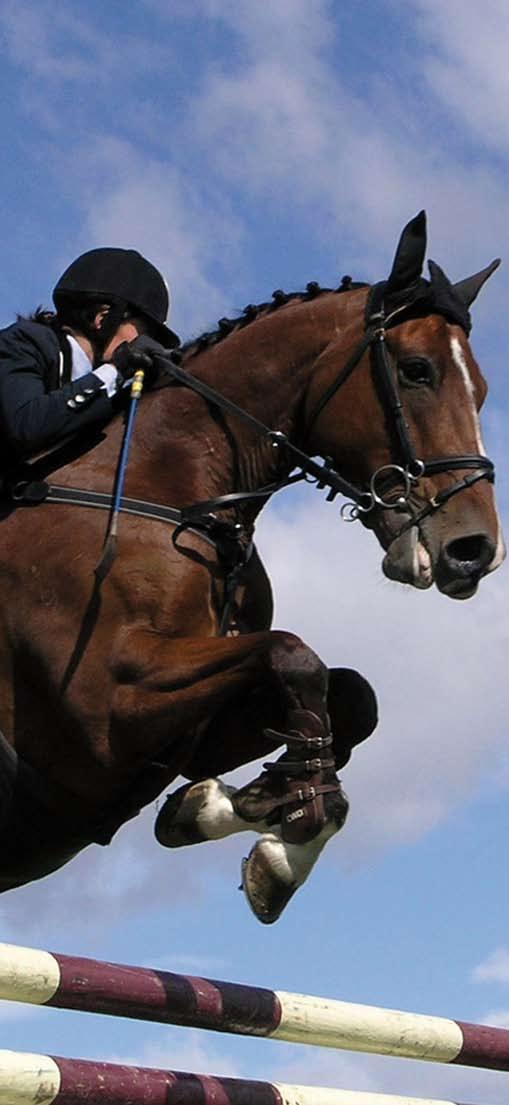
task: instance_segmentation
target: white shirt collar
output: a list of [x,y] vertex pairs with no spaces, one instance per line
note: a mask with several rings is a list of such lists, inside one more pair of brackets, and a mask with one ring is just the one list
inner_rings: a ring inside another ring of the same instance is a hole
[[93,371],[93,364],[75,337],[70,334],[66,334],[67,338],[70,344],[72,354],[71,371],[71,380],[74,381],[87,374]]

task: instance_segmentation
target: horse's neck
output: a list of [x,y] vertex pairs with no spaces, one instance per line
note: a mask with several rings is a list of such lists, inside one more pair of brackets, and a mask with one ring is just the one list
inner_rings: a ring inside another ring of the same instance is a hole
[[[183,367],[272,430],[282,431],[298,444],[303,404],[316,360],[331,340],[337,337],[346,296],[330,295],[316,302],[299,302],[262,317],[199,353],[190,350],[184,358]],[[164,439],[163,426],[173,456],[185,460],[179,472],[197,470],[200,487],[204,481],[212,495],[240,489],[251,490],[264,486],[289,467],[288,460],[266,439],[233,415],[195,401],[184,388],[169,388],[148,395],[140,421],[144,423],[145,455],[149,458],[152,440],[154,451]],[[160,459],[159,469],[167,470]]]
[[341,312],[343,297],[332,294],[315,303],[298,301],[273,313],[266,314],[200,353],[191,353],[184,358],[184,367],[273,430],[281,430],[291,436],[296,430],[299,413],[309,382],[315,361],[333,336],[337,336],[338,316]]

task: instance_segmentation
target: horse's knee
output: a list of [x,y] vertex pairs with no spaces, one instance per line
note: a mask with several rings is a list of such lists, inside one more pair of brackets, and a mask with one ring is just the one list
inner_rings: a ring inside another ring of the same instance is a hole
[[273,638],[271,649],[271,662],[278,672],[289,676],[322,677],[327,670],[325,665],[318,655],[297,635],[286,631],[277,631],[272,634]]
[[349,759],[352,748],[369,737],[376,727],[378,720],[378,712],[376,695],[369,682],[357,671],[346,668],[332,668],[329,672],[328,707],[334,739],[334,745],[337,767],[341,768]]
[[318,703],[324,703],[326,698],[328,674],[326,666],[317,654],[296,635],[285,631],[278,631],[273,634],[270,657],[271,667],[276,677],[293,700],[298,700],[299,705],[304,703],[311,709],[318,710]]

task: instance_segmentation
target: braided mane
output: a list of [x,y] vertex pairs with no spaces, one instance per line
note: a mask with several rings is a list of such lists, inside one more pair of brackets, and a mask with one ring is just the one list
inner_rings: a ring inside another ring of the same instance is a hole
[[233,332],[243,328],[261,317],[274,311],[292,301],[300,301],[305,302],[329,293],[339,294],[368,286],[363,282],[354,282],[350,276],[344,276],[338,288],[322,287],[317,281],[311,281],[306,286],[306,290],[302,292],[285,293],[280,288],[273,292],[271,300],[257,305],[250,304],[245,307],[242,313],[238,318],[232,319],[225,317],[218,320],[217,329],[212,331],[206,332],[197,338],[190,340],[181,347],[180,353],[193,356],[198,354],[222,341]]

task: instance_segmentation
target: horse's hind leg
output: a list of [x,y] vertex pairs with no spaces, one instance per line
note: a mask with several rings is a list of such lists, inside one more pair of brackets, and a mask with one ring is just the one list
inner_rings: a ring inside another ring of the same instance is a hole
[[285,708],[280,695],[273,694],[263,682],[233,698],[217,712],[202,734],[195,752],[182,773],[191,781],[169,795],[158,817],[155,828],[157,840],[165,846],[178,847],[219,839],[247,830],[264,832],[268,825],[262,818],[258,825],[245,820],[237,814],[232,800],[239,787],[227,786],[219,777],[255,760],[273,755],[276,747],[274,740],[264,736],[268,727],[284,728]]
[[[321,751],[314,761],[318,772],[306,781],[286,776],[287,798],[279,825],[274,825],[255,845],[243,865],[243,887],[255,913],[262,922],[270,923],[277,919],[296,889],[305,881],[328,840],[343,826],[348,810],[348,803],[335,774],[336,769],[348,762],[353,747],[372,733],[377,721],[376,699],[370,686],[359,674],[348,669],[332,669],[329,675],[328,706],[331,724],[332,762]],[[306,743],[312,760],[305,762],[313,764],[313,752],[320,749],[322,740],[316,727],[303,717],[303,735],[312,735]],[[306,800],[306,788],[308,792],[322,792],[323,808],[316,810],[317,798],[312,802],[311,818],[309,804]],[[244,795],[242,790],[231,799],[237,811],[242,809]],[[295,755],[295,748],[287,737],[290,759]],[[284,770],[286,757],[282,756],[275,767]],[[288,802],[297,793],[298,805]],[[245,789],[248,799],[253,788],[252,784]],[[312,740],[317,738],[318,744],[313,747]]]
[[[214,718],[207,727],[194,754],[183,773],[193,782],[181,787],[168,798],[158,823],[161,844],[173,847],[220,839],[245,830],[264,832],[269,825],[262,819],[259,824],[248,822],[237,815],[233,801],[238,788],[226,785],[216,777],[266,756],[272,756],[276,748],[274,740],[265,736],[265,729],[282,730],[285,722],[285,706],[280,696],[268,693],[266,686],[262,685],[230,701]],[[344,767],[351,757],[352,748],[372,734],[377,722],[377,707],[375,695],[368,681],[356,671],[346,668],[332,668],[328,674],[327,710],[333,741],[333,747],[336,770]]]
[[[231,701],[216,715],[203,734],[197,748],[184,773],[192,782],[179,788],[169,796],[157,824],[156,832],[164,846],[177,847],[223,838],[236,833],[248,831],[265,832],[268,828],[267,821],[262,819],[259,823],[248,822],[237,814],[233,798],[238,788],[226,785],[217,777],[255,760],[274,754],[275,742],[265,736],[265,729],[282,730],[285,720],[285,705],[279,696],[269,694],[264,684]],[[375,695],[368,681],[356,671],[348,668],[329,668],[327,703],[336,769],[340,769],[348,763],[353,748],[371,735],[377,723],[377,707]]]
[[[252,687],[250,692],[232,698],[208,727],[185,773],[201,782],[183,787],[168,799],[156,822],[156,834],[161,843],[172,846],[214,839],[248,829],[265,832],[264,838],[255,845],[244,865],[244,888],[255,912],[265,923],[275,920],[299,885],[305,880],[327,840],[343,825],[347,810],[347,802],[334,773],[337,766],[347,762],[352,746],[370,734],[377,720],[373,691],[361,676],[346,669],[334,669],[329,674],[314,653],[298,640],[287,636],[270,649],[270,663],[274,679]],[[227,770],[273,752],[276,745],[287,742],[290,750],[253,782],[237,791],[206,775]],[[332,736],[329,731],[329,712],[332,720]]]
[[89,836],[77,836],[72,817],[65,818],[51,806],[44,778],[22,760],[0,732],[0,893],[17,888],[44,877],[60,868],[91,842]]
[[[189,780],[203,780],[214,774],[224,774],[251,762],[273,754],[275,747],[274,741],[265,736],[265,730],[269,728],[282,730],[285,722],[285,707],[280,697],[268,694],[266,686],[262,685],[232,700],[218,713],[207,727],[194,754],[183,773]],[[347,668],[333,668],[328,670],[327,711],[332,736],[336,766],[339,770],[348,763],[353,748],[370,736],[377,725],[377,706],[375,694],[368,681],[355,670]]]

